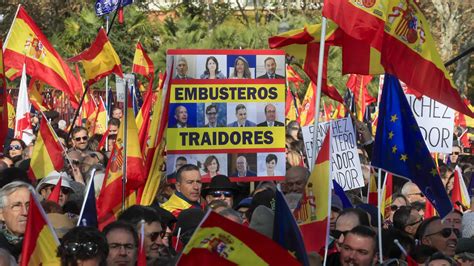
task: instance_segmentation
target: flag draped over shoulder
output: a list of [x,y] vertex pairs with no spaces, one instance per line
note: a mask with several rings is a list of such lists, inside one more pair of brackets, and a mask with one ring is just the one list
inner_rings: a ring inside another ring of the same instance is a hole
[[67,60],[71,62],[76,62],[80,61],[83,65],[87,82],[90,85],[96,82],[102,78],[112,73],[114,73],[123,78],[123,74],[120,60],[107,36],[105,29],[101,28],[96,38],[89,48],[78,55]]
[[380,0],[368,1],[324,0],[323,15],[337,23],[344,33],[380,51],[380,59],[385,71],[398,77],[410,88],[465,114],[474,118],[474,114],[465,104],[459,94],[436,49],[434,41],[430,31],[428,23],[417,3],[413,0]]
[[300,226],[301,231],[304,237],[304,240],[307,251],[314,251],[319,252],[319,250],[327,245],[329,218],[329,209],[331,205],[331,194],[330,163],[330,142],[331,138],[330,129],[328,131],[315,161],[315,165],[307,183],[305,195],[304,195],[299,207],[295,211],[302,222]]
[[57,249],[59,245],[59,241],[51,225],[50,225],[46,215],[40,204],[32,193],[30,196],[30,204],[28,212],[28,218],[25,232],[22,247],[21,262],[21,266],[32,265],[60,265],[60,259],[56,255]]
[[386,73],[384,82],[381,100],[379,107],[379,114],[376,134],[373,149],[372,166],[383,169],[391,173],[408,178],[418,186],[423,193],[436,209],[442,218],[452,210],[452,206],[449,198],[446,192],[433,160],[427,148],[419,127],[411,111],[410,107],[397,78]]
[[275,199],[275,210],[273,232],[273,240],[285,249],[293,253],[301,264],[305,266],[309,264],[302,236],[300,230],[292,213],[288,206],[284,197],[282,193],[277,189]]
[[62,147],[49,125],[45,117],[43,116],[40,122],[40,126],[36,142],[34,146],[29,171],[29,177],[36,179],[40,179],[45,177],[51,172],[55,170],[58,172],[62,170],[64,164],[64,160],[62,155],[63,151]]
[[12,24],[8,39],[5,42],[4,49],[4,56],[5,66],[18,71],[22,69],[23,64],[26,64],[26,72],[33,78],[38,79],[52,86],[61,90],[68,95],[74,108],[78,107],[77,97],[80,96],[80,88],[77,87],[77,81],[68,66],[47,39],[22,6],[20,6],[17,14]]
[[152,61],[145,51],[143,47],[139,41],[136,46],[136,48],[133,60],[132,72],[142,75],[148,79],[150,83],[151,82],[153,81],[154,73],[154,65]]
[[[206,257],[209,262],[217,263],[223,259],[230,262],[240,265],[299,265],[298,261],[291,256],[290,253],[282,248],[270,239],[256,232],[249,228],[234,222],[216,213],[209,211],[201,224],[196,230],[192,237],[184,249],[182,255],[178,261],[178,265],[194,265],[200,258],[198,255],[200,250],[206,250],[210,252]],[[192,251],[197,249],[198,253]]]

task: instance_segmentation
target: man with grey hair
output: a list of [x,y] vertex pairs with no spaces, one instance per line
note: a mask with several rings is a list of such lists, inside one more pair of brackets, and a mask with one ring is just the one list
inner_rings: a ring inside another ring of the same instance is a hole
[[409,200],[410,204],[416,202],[426,203],[426,199],[424,195],[419,188],[415,183],[409,181],[404,184],[401,190],[401,194],[403,195]]
[[184,79],[184,80],[188,79],[192,79],[188,74],[188,64],[186,58],[182,57],[180,57],[177,62],[176,71],[177,73],[174,78],[177,79]]
[[0,220],[4,224],[3,229],[0,230],[0,248],[8,250],[17,260],[21,252],[22,241],[26,228],[28,211],[30,202],[30,192],[34,191],[32,186],[30,184],[20,181],[13,181],[0,189]]

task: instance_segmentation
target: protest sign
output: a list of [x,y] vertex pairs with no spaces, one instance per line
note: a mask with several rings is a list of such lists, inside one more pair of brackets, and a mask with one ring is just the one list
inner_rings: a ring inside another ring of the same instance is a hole
[[125,92],[125,85],[127,85],[128,91],[134,91],[135,85],[135,75],[133,74],[124,74],[124,78],[121,78],[117,76],[115,76],[116,80],[116,88],[117,98],[117,102],[122,102],[122,104],[125,100],[126,95]]
[[[350,190],[365,186],[357,149],[356,135],[355,134],[351,118],[348,117],[328,122],[323,122],[318,124],[317,139],[318,149],[320,148],[328,129],[331,130],[331,159],[330,163],[331,167],[331,175],[344,190]],[[310,162],[313,151],[313,138],[314,126],[310,126],[302,127],[303,138],[304,140],[306,152]]]
[[284,52],[275,50],[168,50],[167,63],[174,65],[170,90],[170,101],[167,137],[167,174],[172,180],[177,167],[184,162],[197,165],[200,169],[204,182],[209,182],[216,173],[227,175],[234,181],[282,180],[285,174],[285,128],[283,122],[285,118],[285,94],[286,90],[285,73],[285,59]]
[[[406,84],[400,81],[403,90],[406,96],[414,116],[420,128],[421,133],[430,152],[451,153],[452,151],[454,128],[454,110],[441,103],[438,102],[428,97],[414,94],[418,92],[416,92],[407,87]],[[383,75],[380,79],[380,92],[383,85]]]

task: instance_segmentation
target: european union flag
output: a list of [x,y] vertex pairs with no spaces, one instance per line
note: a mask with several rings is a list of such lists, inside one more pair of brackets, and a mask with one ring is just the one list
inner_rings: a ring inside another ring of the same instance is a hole
[[274,219],[273,240],[281,246],[292,253],[297,259],[300,262],[305,266],[309,264],[303,240],[299,228],[293,215],[287,204],[285,199],[282,193],[277,190],[275,200],[275,214]]
[[107,14],[116,10],[120,2],[122,7],[133,3],[133,0],[97,0],[95,6],[96,15],[99,16],[103,16],[101,15]]
[[346,208],[353,208],[353,206],[351,202],[345,193],[343,189],[337,182],[334,178],[333,181],[333,188],[336,195],[341,199],[343,206],[344,210]]
[[92,226],[97,227],[98,225],[97,215],[96,202],[95,196],[94,181],[93,179],[95,175],[92,175],[89,183],[81,210],[81,211],[78,222],[78,226]]
[[448,214],[453,208],[449,198],[438,173],[434,162],[422,136],[418,125],[413,115],[408,102],[396,77],[385,73],[383,89],[379,110],[379,114],[374,146],[373,145],[372,166],[383,169],[396,175],[408,178],[416,184],[442,217]]
[[134,112],[134,114],[136,117],[143,103],[143,99],[140,90],[134,85],[132,86],[131,87],[131,91],[130,91],[132,98],[132,104]]

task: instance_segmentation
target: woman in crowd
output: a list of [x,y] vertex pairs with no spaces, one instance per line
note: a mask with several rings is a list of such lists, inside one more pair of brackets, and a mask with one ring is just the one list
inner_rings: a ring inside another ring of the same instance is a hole
[[26,144],[20,139],[12,139],[8,147],[7,146],[7,150],[6,154],[8,154],[8,157],[12,159],[14,163],[21,160],[23,158],[22,154],[24,149],[26,148]]
[[251,73],[249,67],[249,65],[247,61],[244,57],[240,56],[238,57],[237,57],[234,63],[234,68],[229,78],[234,79],[250,79],[251,77]]
[[220,166],[219,162],[216,156],[212,155],[207,157],[204,163],[204,171],[207,173],[201,177],[204,179],[208,179],[209,180],[215,176],[219,174],[219,170]]
[[60,257],[61,263],[62,266],[89,265],[96,265],[105,266],[109,250],[107,242],[104,236],[94,227],[75,227],[64,235],[62,239],[61,244],[58,248],[58,257]]
[[224,74],[219,70],[219,64],[217,59],[213,56],[209,56],[206,60],[206,69],[202,75],[201,74],[200,79],[224,79],[226,78]]

